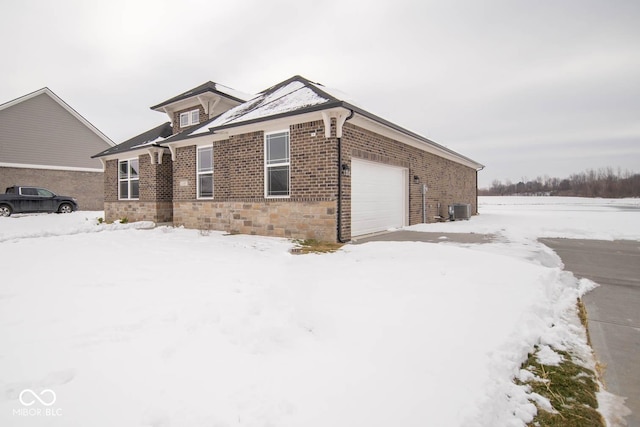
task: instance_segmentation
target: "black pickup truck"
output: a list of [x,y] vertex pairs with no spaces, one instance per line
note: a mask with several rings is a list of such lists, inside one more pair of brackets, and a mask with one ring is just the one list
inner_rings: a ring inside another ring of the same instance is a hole
[[24,213],[47,212],[68,213],[78,209],[78,205],[76,199],[66,196],[60,196],[55,194],[47,189],[27,186],[12,186],[7,188],[5,194],[0,194],[0,216],[8,217],[13,213]]

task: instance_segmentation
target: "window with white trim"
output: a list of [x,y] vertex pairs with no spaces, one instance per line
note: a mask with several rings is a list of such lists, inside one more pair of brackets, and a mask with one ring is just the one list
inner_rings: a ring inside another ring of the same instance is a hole
[[199,121],[200,113],[198,109],[194,110],[193,110],[186,112],[180,114],[180,127],[186,127],[200,123]]
[[209,146],[210,147],[202,147],[197,149],[197,197],[200,199],[213,198],[213,147]]
[[265,193],[266,197],[288,197],[290,194],[290,143],[288,131],[284,131],[265,135]]
[[135,200],[139,198],[139,164],[138,159],[131,159],[129,160],[119,161],[119,171],[118,175],[119,179],[119,199],[130,200]]

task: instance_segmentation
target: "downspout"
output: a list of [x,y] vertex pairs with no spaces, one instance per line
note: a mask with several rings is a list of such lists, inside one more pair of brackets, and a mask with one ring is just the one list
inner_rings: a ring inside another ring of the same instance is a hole
[[[346,243],[349,241],[345,241],[342,236],[342,148],[341,143],[342,137],[337,137],[338,159],[338,189],[337,212],[337,241],[340,243]],[[350,110],[350,115],[345,119],[345,123],[354,116],[354,110]]]
[[481,167],[476,169],[476,177],[475,175],[476,181],[476,187],[475,185],[476,193],[476,202],[475,206],[476,214],[477,216],[479,214],[478,201],[478,173],[483,170],[485,166],[481,166]]

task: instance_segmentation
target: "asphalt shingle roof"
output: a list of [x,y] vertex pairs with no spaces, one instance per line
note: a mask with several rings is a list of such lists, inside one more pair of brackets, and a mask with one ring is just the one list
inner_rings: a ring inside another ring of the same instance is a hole
[[167,122],[154,128],[140,134],[115,146],[101,152],[91,157],[94,158],[121,153],[137,149],[146,146],[159,146],[160,142],[172,135],[172,127],[170,122]]
[[[381,124],[398,132],[473,163],[476,162],[448,148],[371,113],[358,106],[344,93],[328,88],[297,75],[266,89],[250,99],[205,122],[201,123],[174,135],[170,135],[171,127],[169,123],[162,125],[167,127],[169,135],[157,140],[153,145],[164,146],[168,143],[186,139],[199,137],[220,130],[285,117],[338,107],[342,107]],[[160,126],[99,154],[93,157],[102,156],[135,149],[154,140],[153,136],[158,134]],[[189,91],[168,100],[152,109],[183,99],[191,97],[198,93],[206,92],[217,84],[208,82]]]
[[204,93],[211,92],[223,96],[241,103],[253,97],[253,95],[246,94],[223,85],[210,81],[209,81],[180,94],[151,107],[152,111],[158,109],[166,105]]

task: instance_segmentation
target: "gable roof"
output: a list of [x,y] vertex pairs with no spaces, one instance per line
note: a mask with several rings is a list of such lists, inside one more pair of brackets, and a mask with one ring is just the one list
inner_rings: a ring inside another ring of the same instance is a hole
[[[341,107],[352,112],[393,132],[402,134],[403,138],[410,141],[420,148],[445,154],[447,157],[482,170],[483,165],[448,148],[371,113],[358,106],[348,95],[335,89],[331,89],[297,75],[264,90],[252,98],[232,108],[205,122],[193,126],[179,133],[156,140],[153,145],[166,146],[171,143],[212,134],[222,130],[298,115]],[[193,96],[199,91],[206,91],[213,82],[207,83],[175,97],[153,108]],[[145,145],[142,140],[136,144],[132,144],[117,151],[108,150],[95,156],[101,156],[135,149]],[[128,143],[144,134],[142,134],[122,144]]]
[[196,135],[208,133],[210,129],[220,129],[262,121],[312,111],[334,107],[339,105],[341,101],[321,90],[317,86],[301,76],[295,76],[287,80],[271,87],[261,92],[254,98],[223,113],[193,130],[188,135]]
[[144,132],[117,145],[92,156],[93,158],[122,153],[145,147],[156,146],[167,138],[172,135],[172,127],[170,122],[166,122],[154,128]]
[[252,98],[254,95],[247,94],[217,83],[209,81],[189,90],[151,107],[152,110],[159,110],[163,107],[170,104],[202,94],[209,92],[220,95],[238,102],[242,103]]
[[338,107],[342,107],[394,131],[432,147],[439,151],[473,164],[478,168],[485,168],[481,164],[446,147],[369,112],[358,106],[345,94],[339,91],[327,88],[319,83],[314,83],[303,77],[297,75],[263,91],[254,98],[229,110],[210,120],[165,141],[170,142],[199,136],[234,127],[322,110]]
[[43,88],[20,97],[0,105],[0,111],[4,110],[40,95],[44,94],[48,96],[52,99],[77,119],[101,139],[111,146],[115,146],[116,144],[87,120],[52,91],[47,87]]

